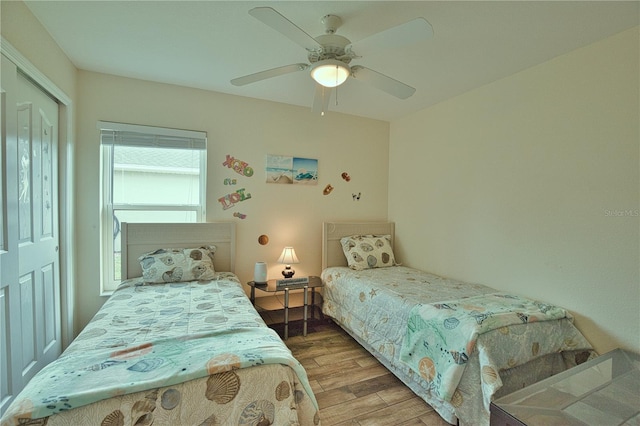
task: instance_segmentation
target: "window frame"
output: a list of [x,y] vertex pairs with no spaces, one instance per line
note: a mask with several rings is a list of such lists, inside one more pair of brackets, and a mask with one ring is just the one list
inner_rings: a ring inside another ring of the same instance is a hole
[[[104,296],[112,294],[120,282],[115,276],[114,239],[114,211],[152,211],[195,212],[195,222],[202,222],[206,221],[207,144],[206,133],[193,131],[105,122],[100,121],[97,126],[100,131],[100,145],[101,165],[100,176],[101,182],[100,249],[100,294]],[[200,151],[199,168],[199,204],[147,204],[113,203],[114,157],[114,145],[129,145],[125,143],[115,143],[115,136],[110,144],[104,141],[107,132],[133,132],[148,136],[168,136],[172,141],[168,147],[165,143],[161,145],[145,144],[141,147],[154,148],[189,148],[188,140],[195,137],[204,142],[204,148],[201,143],[191,149]],[[179,147],[180,138],[185,138],[185,147]]]

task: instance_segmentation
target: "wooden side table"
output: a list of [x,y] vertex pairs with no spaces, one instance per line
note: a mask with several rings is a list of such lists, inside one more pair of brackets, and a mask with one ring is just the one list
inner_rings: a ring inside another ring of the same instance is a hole
[[320,277],[316,276],[309,276],[309,282],[303,286],[295,286],[291,288],[286,287],[282,288],[276,288],[276,280],[270,280],[265,284],[256,283],[250,280],[247,284],[251,287],[250,298],[255,307],[255,289],[269,293],[276,293],[279,291],[284,291],[284,340],[288,339],[289,313],[289,294],[290,290],[299,289],[304,289],[303,322],[303,336],[307,335],[309,299],[309,289],[311,289],[311,306],[315,308],[315,289],[321,287],[324,285]]

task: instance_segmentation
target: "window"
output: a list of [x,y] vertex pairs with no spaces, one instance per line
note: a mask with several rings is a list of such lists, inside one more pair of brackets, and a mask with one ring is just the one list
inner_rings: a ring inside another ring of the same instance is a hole
[[101,289],[103,293],[115,290],[121,278],[120,245],[120,230],[122,222],[205,222],[206,190],[206,133],[200,132],[105,122],[98,122],[101,135],[102,174],[102,200],[101,219],[102,253],[101,258],[102,280]]

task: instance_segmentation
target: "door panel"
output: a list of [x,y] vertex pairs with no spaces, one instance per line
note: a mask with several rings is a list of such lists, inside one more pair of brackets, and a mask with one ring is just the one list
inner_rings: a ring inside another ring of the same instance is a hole
[[[61,350],[59,279],[52,271],[58,272],[58,239],[56,226],[57,220],[57,195],[54,190],[57,186],[57,165],[53,157],[57,155],[57,137],[58,105],[37,87],[19,73],[17,79],[18,109],[19,113],[25,105],[29,113],[24,115],[25,121],[19,121],[19,125],[25,125],[28,116],[30,126],[19,128],[18,151],[20,188],[19,201],[19,211],[20,229],[26,232],[20,237],[19,250],[19,272],[22,277],[30,276],[33,281],[32,288],[33,293],[30,299],[23,301],[22,306],[31,302],[31,307],[24,309],[33,309],[32,322],[22,324],[23,335],[33,336],[35,347],[35,363],[22,373],[25,384],[39,370],[58,356]],[[47,298],[47,277],[50,282],[48,286],[55,289]],[[47,329],[56,330],[50,334],[47,338]],[[26,147],[31,148],[27,154]],[[30,139],[24,140],[27,135]]]
[[[41,181],[40,185],[41,189],[41,201],[40,205],[41,209],[41,239],[54,237],[53,230],[53,221],[54,219],[53,208],[57,203],[54,202],[53,197],[56,193],[53,185],[54,181],[53,177],[54,167],[52,156],[54,152],[55,145],[54,132],[56,129],[45,114],[41,110],[40,114],[41,124],[40,122],[41,132],[40,138],[41,140]],[[56,118],[57,116],[57,104],[56,106]]]
[[[58,230],[57,157],[58,104],[2,57],[2,88],[6,95],[3,111],[3,121],[7,130],[3,133],[6,203],[5,211],[7,238],[7,249],[0,254],[1,287],[4,301],[1,358],[3,371],[1,403],[3,412],[8,403],[40,369],[59,356],[61,350],[60,281],[58,246],[59,242]],[[15,124],[15,129],[10,129],[12,120]]]
[[33,126],[32,113],[32,103],[23,103],[18,105],[17,109],[18,121],[18,159],[17,164],[19,176],[18,177],[18,206],[19,240],[21,244],[27,243],[31,241],[32,233],[31,203],[32,197],[32,172],[31,168],[32,160],[32,139],[31,130]]
[[9,354],[8,350],[9,344],[9,330],[7,325],[9,324],[8,309],[8,287],[2,287],[0,290],[0,377],[2,377],[0,388],[0,400],[3,413],[6,408],[6,404],[5,403],[9,401],[12,395],[12,373],[9,367]]
[[20,290],[18,266],[18,190],[17,144],[18,136],[17,125],[18,121],[17,98],[16,88],[17,84],[17,70],[13,63],[1,55],[0,86],[3,96],[1,122],[3,183],[2,192],[5,196],[3,200],[3,216],[4,246],[0,254],[0,290],[2,297],[2,310],[0,359],[3,371],[1,382],[0,409],[4,412],[14,397],[22,388],[22,340],[20,322],[20,309],[15,307],[20,304]]
[[22,364],[21,362],[22,376],[26,383],[32,376],[33,367],[37,360],[36,347],[36,337],[35,333],[36,329],[35,308],[36,303],[35,298],[36,291],[34,287],[35,283],[32,274],[26,274],[21,277],[19,282],[20,286],[20,328],[22,339]]
[[56,277],[57,273],[56,269],[52,263],[44,266],[41,270],[41,278],[43,285],[43,317],[45,329],[43,331],[43,344],[44,352],[50,351],[53,345],[59,344],[59,335],[58,330],[60,329],[58,317],[60,312],[56,312],[56,305],[46,301],[56,300],[57,286],[57,281]]

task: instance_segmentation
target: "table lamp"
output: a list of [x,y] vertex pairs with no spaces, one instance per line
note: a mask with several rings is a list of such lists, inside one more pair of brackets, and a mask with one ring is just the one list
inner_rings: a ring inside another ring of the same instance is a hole
[[295,251],[293,247],[285,247],[277,261],[278,263],[285,264],[285,269],[281,272],[285,278],[292,278],[295,273],[295,270],[291,269],[291,264],[300,263],[296,255]]

